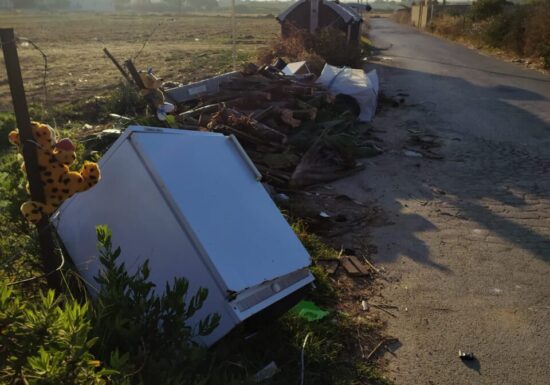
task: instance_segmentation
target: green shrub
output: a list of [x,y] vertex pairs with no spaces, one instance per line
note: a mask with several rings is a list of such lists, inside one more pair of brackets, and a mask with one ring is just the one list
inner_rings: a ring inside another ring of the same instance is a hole
[[492,47],[501,47],[503,43],[508,32],[509,25],[513,18],[513,16],[507,13],[503,13],[498,15],[494,17],[486,24],[484,29],[482,33],[484,42]]
[[142,384],[199,384],[204,382],[208,375],[206,350],[195,345],[191,339],[197,335],[209,335],[217,326],[221,318],[216,314],[206,316],[194,331],[186,323],[202,306],[208,295],[207,289],[199,289],[196,294],[188,298],[188,282],[181,278],[175,279],[172,285],[167,285],[163,294],[159,296],[154,293],[154,284],[149,281],[149,270],[147,262],[133,275],[129,275],[124,265],[116,263],[122,251],[118,248],[113,250],[110,231],[105,227],[97,227],[98,247],[103,270],[96,280],[100,285],[97,299],[81,304],[63,294],[56,297],[53,291],[34,295],[17,291],[6,283],[0,282],[0,383],[39,385],[90,385],[117,384],[123,385]]
[[196,335],[204,336],[210,334],[218,325],[221,317],[217,314],[209,315],[200,322],[196,331],[187,326],[187,321],[201,308],[208,296],[208,289],[201,288],[191,298],[187,298],[189,285],[184,278],[176,278],[171,286],[167,284],[164,293],[159,296],[154,293],[155,285],[149,281],[149,268],[147,262],[138,268],[134,275],[129,275],[123,263],[117,261],[121,253],[120,248],[113,249],[111,232],[104,226],[98,226],[97,231],[100,259],[103,269],[95,279],[100,285],[98,297],[94,302],[93,333],[100,338],[95,349],[98,356],[109,362],[109,366],[126,375],[115,378],[116,383],[125,384],[193,384],[203,382],[202,372],[197,368],[205,363],[206,351],[194,345],[190,339]]
[[82,305],[63,296],[56,298],[54,291],[49,291],[45,294],[40,293],[38,298],[31,298],[15,290],[3,281],[0,286],[0,383],[8,384],[51,385],[63,384],[102,385],[114,371],[100,368],[100,363],[90,351],[98,338],[91,338],[91,326],[88,305]]
[[475,21],[481,21],[495,16],[501,13],[504,9],[507,4],[511,4],[506,0],[478,0],[473,3],[471,8],[469,12],[470,17]]
[[520,55],[524,53],[524,46],[526,25],[529,21],[528,16],[527,7],[514,6],[487,20],[482,31],[482,37],[484,42],[489,46],[498,48],[508,50]]
[[526,23],[525,36],[525,53],[529,55],[541,57],[545,66],[545,68],[550,69],[550,0],[538,0],[529,5],[529,11],[528,22]]
[[546,69],[550,69],[550,44],[543,46],[540,49],[540,53],[543,63],[544,68]]
[[0,150],[10,147],[10,144],[8,140],[8,136],[9,132],[15,129],[16,125],[15,118],[13,114],[7,113],[0,113]]
[[444,36],[456,38],[465,34],[464,26],[464,21],[463,17],[459,16],[453,16],[446,14],[444,14],[439,17],[433,21],[432,26],[433,31]]

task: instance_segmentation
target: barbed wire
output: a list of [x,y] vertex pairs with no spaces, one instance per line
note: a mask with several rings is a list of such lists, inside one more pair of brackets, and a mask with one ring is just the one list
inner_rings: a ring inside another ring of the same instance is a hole
[[[24,42],[29,44],[36,50],[40,53],[42,57],[44,62],[44,66],[42,80],[42,86],[44,94],[43,106],[43,110],[47,115],[49,111],[47,78],[48,74],[48,57],[46,53],[41,49],[39,45],[29,38],[21,37],[16,36],[14,40],[6,42],[9,44],[20,44]],[[3,48],[4,43],[0,42],[0,48]]]
[[43,85],[44,99],[43,104],[44,110],[47,116],[49,111],[48,88],[47,84],[48,68],[48,57],[44,51],[33,41],[30,39],[22,37],[16,37],[16,40],[28,43],[41,54],[44,62],[43,79]]
[[166,23],[167,20],[163,20],[153,28],[151,32],[147,38],[144,42],[142,46],[138,52],[133,56],[132,60],[135,61],[141,54],[155,33],[162,25]]

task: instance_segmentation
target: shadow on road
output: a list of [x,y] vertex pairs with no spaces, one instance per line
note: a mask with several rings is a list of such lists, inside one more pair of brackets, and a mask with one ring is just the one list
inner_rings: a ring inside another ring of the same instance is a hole
[[520,79],[535,80],[541,82],[550,83],[550,79],[548,79],[542,76],[529,76],[499,71],[494,71],[482,68],[464,65],[447,61],[442,61],[434,60],[418,57],[404,56],[398,55],[388,54],[390,57],[404,59],[412,61],[418,61],[435,64],[477,71],[493,75],[497,75],[502,76]]
[[[393,115],[396,122],[417,122],[419,126],[445,138],[441,151],[446,157],[441,161],[417,160],[424,170],[417,175],[412,173],[407,177],[397,165],[395,173],[402,177],[394,182],[407,185],[401,189],[392,187],[391,175],[384,183],[388,186],[385,194],[392,197],[388,212],[399,213],[398,219],[399,225],[391,229],[393,239],[382,239],[380,243],[394,246],[383,252],[385,262],[395,261],[401,255],[445,273],[452,273],[447,267],[436,262],[428,246],[418,237],[418,233],[441,230],[427,218],[418,214],[403,213],[402,202],[412,199],[430,204],[438,199],[454,210],[438,214],[457,217],[491,233],[492,239],[500,238],[550,263],[550,238],[547,228],[532,227],[524,221],[530,216],[538,221],[540,216],[535,210],[524,211],[534,202],[550,200],[550,147],[538,144],[540,139],[550,144],[550,124],[522,107],[510,104],[509,100],[526,102],[548,100],[546,96],[526,89],[504,85],[486,87],[477,85],[460,78],[438,75],[378,64],[370,64],[367,69],[377,69],[382,80],[387,79],[390,84],[383,92],[396,95],[398,91],[410,94],[409,107],[382,111],[377,119]],[[386,131],[397,130],[403,138],[407,136],[407,124],[400,126],[386,127]],[[433,191],[445,191],[444,197],[429,191],[421,175],[429,175],[429,184]],[[419,99],[429,104],[421,109],[413,107]],[[393,148],[399,153],[404,144],[404,139]],[[392,87],[393,79],[398,77],[399,81]],[[482,244],[492,240],[480,238]],[[402,161],[410,165],[413,160]],[[412,197],[410,191],[417,191]]]

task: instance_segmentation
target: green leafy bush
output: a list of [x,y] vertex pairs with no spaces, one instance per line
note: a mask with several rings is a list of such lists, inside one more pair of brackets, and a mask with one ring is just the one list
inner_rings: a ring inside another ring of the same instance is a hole
[[454,39],[466,39],[477,45],[483,45],[504,50],[519,55],[540,59],[545,68],[550,69],[550,0],[536,0],[531,2],[516,4],[510,3],[505,0],[479,0],[473,4],[466,18],[461,18],[443,14],[433,21],[433,31]]
[[10,144],[8,140],[8,136],[9,132],[15,128],[16,124],[14,115],[6,113],[0,113],[0,151],[4,148],[9,148]]
[[0,383],[39,385],[91,385],[114,384],[127,385],[140,384],[202,384],[208,379],[208,358],[205,350],[192,342],[193,336],[210,334],[219,324],[220,316],[216,314],[206,316],[193,331],[186,322],[200,310],[208,296],[207,289],[199,289],[196,294],[188,298],[189,283],[183,278],[176,278],[171,286],[167,284],[163,295],[156,295],[154,291],[155,285],[149,281],[149,269],[147,263],[139,267],[134,275],[129,275],[124,265],[116,263],[121,253],[120,248],[113,249],[111,232],[104,226],[97,228],[99,256],[104,269],[96,279],[100,286],[97,298],[81,304],[63,294],[56,298],[53,290],[44,294],[39,290],[37,296],[17,291],[6,283],[0,283]]
[[10,384],[49,385],[65,384],[94,385],[105,384],[108,376],[116,372],[99,367],[100,363],[90,351],[98,339],[91,337],[92,326],[90,322],[88,305],[82,305],[63,296],[56,298],[54,291],[49,291],[45,294],[40,293],[38,298],[27,298],[4,282],[0,286],[0,383]]
[[190,339],[196,335],[204,336],[210,334],[218,325],[221,317],[217,314],[209,315],[200,322],[196,331],[186,326],[187,322],[203,305],[208,295],[207,289],[201,288],[187,301],[189,285],[184,278],[176,278],[172,285],[166,285],[164,293],[159,296],[154,293],[155,286],[149,279],[149,268],[147,262],[138,268],[136,274],[129,275],[123,263],[117,261],[121,253],[120,248],[113,249],[111,232],[104,226],[98,226],[97,231],[100,259],[103,269],[96,279],[100,286],[100,291],[94,304],[93,333],[100,338],[95,350],[99,356],[109,362],[109,366],[126,375],[115,378],[116,383],[125,384],[196,384],[204,380],[199,367],[205,363],[206,351],[194,345]]
[[511,4],[506,0],[476,0],[472,5],[470,12],[470,17],[475,21],[480,21],[488,19],[497,15],[501,13],[504,9],[507,4]]
[[550,0],[538,0],[529,5],[529,12],[528,21],[525,27],[525,54],[530,55],[537,56],[541,58],[546,69],[550,69]]

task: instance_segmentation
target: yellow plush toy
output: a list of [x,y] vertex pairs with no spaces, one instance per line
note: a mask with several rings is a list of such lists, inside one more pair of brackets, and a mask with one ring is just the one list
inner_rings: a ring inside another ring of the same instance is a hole
[[[33,143],[37,148],[37,156],[41,179],[44,191],[45,203],[30,201],[24,202],[20,210],[27,220],[33,223],[38,223],[44,215],[50,215],[67,199],[76,193],[84,191],[97,184],[100,179],[100,172],[97,163],[85,162],[80,172],[70,171],[69,166],[76,160],[75,147],[70,140],[66,139],[56,142],[54,131],[50,126],[36,122],[32,122]],[[9,133],[9,141],[22,151],[18,130]]]
[[151,68],[147,71],[140,71],[139,74],[145,88],[140,91],[141,95],[155,106],[158,119],[162,121],[166,120],[168,114],[175,110],[175,106],[170,103],[166,102],[164,94],[161,90],[163,79],[157,78]]

